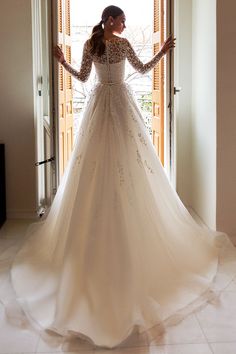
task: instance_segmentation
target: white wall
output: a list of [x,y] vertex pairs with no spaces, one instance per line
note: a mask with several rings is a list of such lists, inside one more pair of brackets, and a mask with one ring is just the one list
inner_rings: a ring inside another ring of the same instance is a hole
[[[236,83],[236,48],[235,44],[236,32],[235,20],[236,8],[236,2],[228,0],[176,0],[177,10],[176,14],[179,19],[176,32],[177,38],[177,46],[175,56],[177,63],[176,70],[178,74],[175,81],[176,86],[182,86],[182,90],[177,100],[176,118],[177,128],[177,190],[185,204],[193,209],[198,216],[210,227],[227,232],[231,237],[236,236]],[[189,48],[193,49],[190,55]],[[190,165],[193,169],[190,174]]]
[[175,5],[175,13],[176,23],[175,34],[177,38],[177,44],[175,52],[175,86],[180,86],[182,89],[180,93],[175,96],[176,116],[176,158],[177,172],[176,185],[177,191],[185,205],[193,210],[208,226],[215,228],[216,224],[216,109],[216,34],[215,21],[216,9],[215,0],[176,0]]
[[202,1],[196,0],[192,0],[192,102],[191,137],[192,153],[191,157],[192,163],[192,188],[191,205],[196,213],[201,217],[206,224],[213,228],[216,228],[216,0],[206,0]]
[[35,210],[36,201],[35,180],[35,169],[34,164],[35,160],[34,125],[32,62],[32,49],[31,8],[31,0],[1,0],[0,23],[1,59],[0,69],[1,73],[0,88],[0,141],[5,143],[6,153],[6,172],[7,194],[7,213],[8,217],[27,217],[33,214]]
[[236,15],[236,1],[224,0],[218,0],[217,3],[217,228],[225,231],[231,235],[236,236],[236,27],[235,23]]

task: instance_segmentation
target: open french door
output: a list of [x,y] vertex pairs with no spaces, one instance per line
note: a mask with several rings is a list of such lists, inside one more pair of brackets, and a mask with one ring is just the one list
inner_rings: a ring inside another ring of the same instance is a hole
[[[173,153],[174,149],[174,130],[173,103],[174,105],[173,95],[174,91],[173,86],[173,53],[169,53],[165,58],[160,61],[153,71],[152,105],[153,109],[152,128],[153,143],[161,162],[166,169],[171,180],[173,175],[172,168],[173,170],[174,157]],[[171,34],[173,34],[173,0],[154,0],[153,35],[153,51],[155,55],[160,49],[165,39]]]
[[[72,79],[70,74],[64,70],[64,69],[60,64],[59,66],[58,81],[59,95],[58,99],[59,103],[58,118],[59,122],[58,126],[59,134],[59,176],[62,177],[67,163],[71,155],[73,147],[73,107],[72,84]],[[57,43],[59,44],[65,55],[65,58],[68,63],[71,63],[71,37],[70,14],[70,0],[57,0],[57,12],[58,16],[57,37]]]
[[[164,77],[164,60],[162,59],[154,69],[153,72],[153,85],[152,96],[153,108],[152,129],[153,143],[156,149],[158,155],[163,165],[164,165],[164,84],[165,86]],[[154,0],[154,7],[153,44],[153,48],[154,54],[158,53],[164,40],[165,34],[165,29],[164,4],[165,0]]]

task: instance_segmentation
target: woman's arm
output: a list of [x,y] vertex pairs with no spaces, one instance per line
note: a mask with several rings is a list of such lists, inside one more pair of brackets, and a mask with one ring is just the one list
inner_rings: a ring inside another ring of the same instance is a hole
[[175,46],[175,39],[174,39],[170,36],[164,43],[161,49],[149,62],[145,63],[145,64],[141,62],[131,45],[127,40],[127,58],[131,65],[139,72],[143,74],[154,68],[155,66],[166,53]]
[[85,42],[83,50],[83,52],[80,70],[78,71],[73,68],[70,64],[66,62],[64,55],[59,46],[56,46],[54,50],[54,54],[56,58],[71,75],[77,79],[83,82],[87,81],[88,78],[91,71],[92,63],[92,56],[88,47],[88,43],[86,42]]

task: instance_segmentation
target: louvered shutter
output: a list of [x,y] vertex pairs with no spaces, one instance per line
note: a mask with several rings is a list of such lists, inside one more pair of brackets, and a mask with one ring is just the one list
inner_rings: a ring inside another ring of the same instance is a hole
[[[163,165],[164,163],[164,60],[162,59],[154,69],[153,72],[153,78],[152,101],[153,112],[152,125],[153,143],[155,146],[158,155]],[[154,0],[154,16],[153,51],[155,55],[159,51],[164,40],[164,0]]]
[[[62,176],[68,160],[69,160],[73,147],[73,107],[72,84],[72,79],[70,74],[64,70],[64,69],[60,64],[59,73],[59,133],[60,137],[59,140],[60,172],[60,176]],[[59,44],[63,51],[67,62],[71,64],[71,39],[70,16],[70,0],[58,0],[58,36]]]

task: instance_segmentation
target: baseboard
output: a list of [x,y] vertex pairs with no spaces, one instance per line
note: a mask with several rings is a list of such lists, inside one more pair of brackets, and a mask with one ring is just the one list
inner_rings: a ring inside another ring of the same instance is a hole
[[230,239],[234,245],[235,247],[236,245],[236,235],[232,235],[231,234]]
[[197,223],[203,227],[208,228],[209,228],[200,217],[195,211],[196,210],[192,209],[192,207],[188,206],[186,207],[189,212],[193,218]]
[[7,219],[30,219],[34,220],[38,219],[38,217],[36,211],[34,212],[31,210],[7,210]]
[[[188,210],[191,215],[197,223],[203,227],[209,228],[203,221],[199,216],[191,207],[187,207]],[[231,234],[229,235],[228,233],[228,236],[232,243],[236,246],[236,235],[231,235]]]

